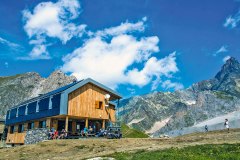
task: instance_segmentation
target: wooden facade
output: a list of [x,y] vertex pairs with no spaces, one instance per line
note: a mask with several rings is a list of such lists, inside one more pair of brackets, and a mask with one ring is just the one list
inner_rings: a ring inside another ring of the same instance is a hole
[[[68,109],[68,114],[69,116],[73,116],[85,118],[102,119],[108,120],[110,116],[111,122],[115,122],[115,109],[112,105],[112,107],[106,107],[106,103],[105,96],[107,93],[106,91],[102,90],[96,86],[92,84],[88,84],[80,88],[73,92],[69,94]],[[103,103],[102,104],[99,108],[99,103]]]
[[[24,144],[24,140],[26,132],[29,128],[30,123],[34,123],[31,125],[35,127],[29,129],[45,127],[49,129],[54,128],[60,131],[63,129],[72,133],[76,132],[80,132],[84,127],[88,127],[93,125],[98,130],[106,127],[108,123],[112,123],[116,122],[115,113],[115,107],[116,107],[113,103],[109,103],[109,99],[106,99],[106,94],[111,96],[110,100],[119,100],[121,97],[115,93],[112,93],[111,90],[104,88],[97,83],[96,84],[91,82],[92,83],[87,83],[77,88],[74,85],[71,87],[75,87],[72,91],[67,94],[67,105],[62,107],[65,108],[66,106],[66,114],[57,114],[53,116],[48,116],[38,119],[28,120],[8,125],[8,131],[6,143],[9,144]],[[45,126],[41,126],[40,122],[44,121]],[[23,126],[23,129],[21,130],[18,129],[19,126]],[[14,125],[14,131],[10,130]]]

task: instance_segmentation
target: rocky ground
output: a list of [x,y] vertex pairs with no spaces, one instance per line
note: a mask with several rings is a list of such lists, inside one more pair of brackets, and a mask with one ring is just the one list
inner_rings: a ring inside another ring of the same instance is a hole
[[180,148],[190,146],[206,144],[222,144],[226,143],[231,144],[236,143],[240,143],[240,129],[230,130],[230,134],[226,130],[218,131],[214,131],[206,133],[197,133],[178,137],[174,138],[135,138],[124,138],[119,140],[97,139],[89,139],[67,140],[61,140],[47,141],[36,144],[20,146],[12,148],[8,148],[0,149],[0,159],[4,160],[21,159],[32,159],[36,160],[41,159],[47,159],[52,160],[56,159],[60,160],[69,159],[83,159],[108,156],[117,152],[135,152],[141,150],[151,151],[154,150],[160,150],[173,147],[178,147]]

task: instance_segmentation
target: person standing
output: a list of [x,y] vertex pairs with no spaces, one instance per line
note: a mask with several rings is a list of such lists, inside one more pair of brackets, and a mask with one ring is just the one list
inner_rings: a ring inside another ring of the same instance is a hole
[[208,127],[209,126],[205,125],[205,132],[208,132]]
[[226,128],[228,131],[229,134],[229,124],[228,119],[225,119],[225,123],[224,124]]

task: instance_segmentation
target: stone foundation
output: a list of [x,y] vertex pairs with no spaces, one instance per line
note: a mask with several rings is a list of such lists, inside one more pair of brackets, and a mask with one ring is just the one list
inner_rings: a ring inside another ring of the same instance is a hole
[[49,130],[45,128],[39,128],[35,129],[29,130],[26,132],[25,141],[24,143],[27,144],[35,144],[37,143],[48,139]]

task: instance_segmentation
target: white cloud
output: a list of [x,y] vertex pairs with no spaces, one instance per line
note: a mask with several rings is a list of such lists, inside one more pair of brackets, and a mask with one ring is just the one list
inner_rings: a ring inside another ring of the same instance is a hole
[[169,80],[167,80],[163,82],[162,85],[163,88],[168,89],[180,90],[184,88],[184,86],[180,83],[172,82]]
[[4,45],[8,45],[6,46],[11,47],[17,49],[21,48],[21,46],[20,45],[9,41],[5,39],[0,37],[0,43]]
[[[161,83],[161,77],[169,77],[178,71],[176,63],[176,55],[173,53],[163,59],[159,59],[151,55],[160,51],[158,45],[159,40],[157,36],[147,37],[143,37],[137,38],[130,34],[133,32],[140,32],[144,31],[144,23],[147,18],[143,18],[142,20],[136,23],[122,23],[120,26],[108,28],[101,31],[97,31],[96,34],[93,33],[91,38],[86,41],[83,45],[63,58],[64,64],[61,69],[65,72],[69,72],[76,76],[79,79],[90,77],[107,85],[115,89],[120,84],[126,84],[135,85],[141,87],[151,83],[155,79],[159,80],[152,85],[152,89],[156,89],[159,83]],[[108,36],[108,40],[104,39]],[[131,27],[133,26],[139,26],[137,27]]]
[[225,53],[229,51],[228,50],[227,48],[229,48],[225,45],[222,46],[212,55],[216,56],[221,53]]
[[224,64],[227,60],[231,58],[231,56],[227,55],[229,56],[225,56],[223,59]]
[[[30,10],[23,10],[23,18],[25,23],[24,28],[29,37],[33,40],[40,41],[38,40],[46,39],[46,37],[52,38],[56,38],[62,41],[63,45],[68,41],[75,36],[81,36],[85,31],[86,25],[82,24],[81,25],[77,25],[71,21],[78,17],[80,13],[79,11],[81,7],[77,0],[70,0],[72,1],[64,0],[60,0],[55,3],[51,2],[44,2],[40,3],[34,8],[32,13]],[[42,45],[38,46],[35,46],[30,54],[30,58],[39,58],[37,57],[31,57],[34,51],[34,50],[43,51],[42,54],[46,54],[46,44],[44,50]],[[43,57],[42,56],[39,51],[38,53],[39,57]]]
[[135,32],[143,32],[145,30],[145,26],[144,23],[147,19],[147,17],[143,17],[142,20],[136,23],[129,23],[128,21],[124,23],[120,23],[122,24],[116,27],[107,28],[101,31],[97,31],[96,33],[91,33],[91,35],[94,34],[96,36],[114,36],[122,34],[130,33]]
[[154,76],[156,79],[153,84],[152,86],[152,90],[155,90],[160,82],[160,77],[163,76],[167,77],[173,73],[179,72],[177,67],[176,62],[175,52],[164,58],[159,60],[155,57],[153,57],[149,58],[145,64],[143,69],[141,70],[137,70],[139,69],[135,68],[127,72],[127,78],[130,83],[141,87],[142,86],[146,85],[152,81]]
[[224,24],[222,25],[225,27],[232,28],[230,29],[236,28],[240,21],[240,12],[237,13],[233,16],[231,16],[227,17]]

